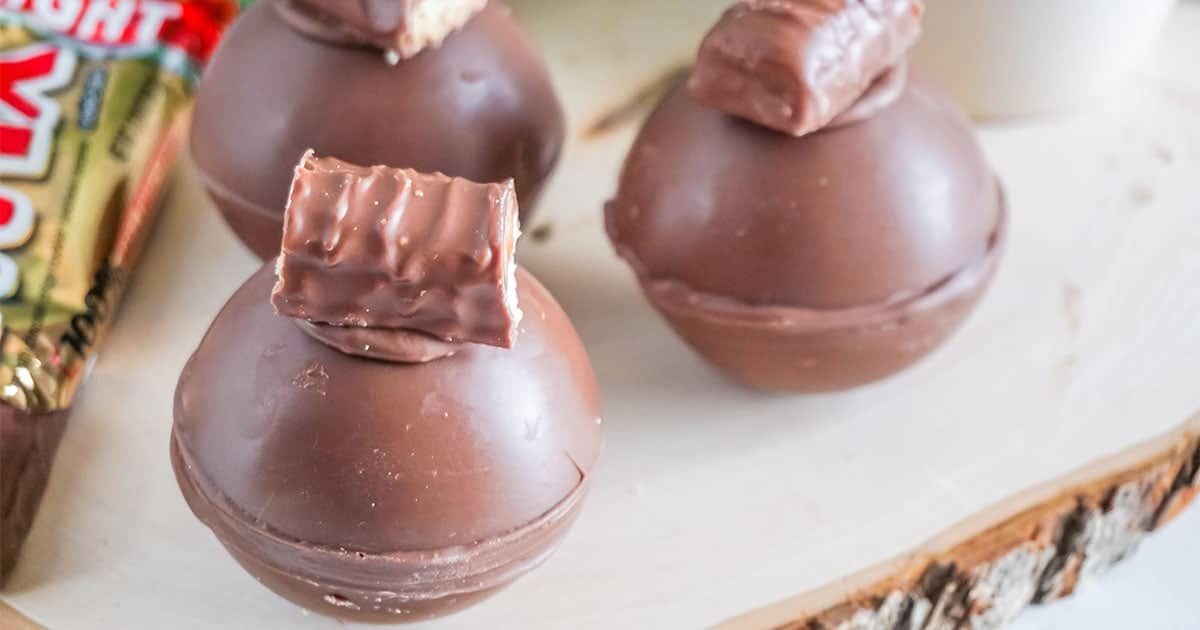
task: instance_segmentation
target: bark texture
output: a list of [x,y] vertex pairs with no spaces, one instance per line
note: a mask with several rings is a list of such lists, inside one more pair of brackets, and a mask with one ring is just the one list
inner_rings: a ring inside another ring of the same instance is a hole
[[1000,517],[979,527],[968,525],[952,530],[910,557],[850,579],[836,588],[838,595],[815,593],[732,620],[726,628],[786,630],[984,630],[1004,627],[1030,605],[1052,602],[1072,594],[1082,580],[1096,576],[1132,554],[1145,537],[1180,514],[1200,491],[1200,421],[1198,417],[1170,436],[1099,462],[1044,488],[1016,498],[993,512]]

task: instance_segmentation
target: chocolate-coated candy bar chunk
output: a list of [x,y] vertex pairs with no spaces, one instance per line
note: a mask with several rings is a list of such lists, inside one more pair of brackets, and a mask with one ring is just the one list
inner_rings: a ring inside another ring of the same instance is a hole
[[513,182],[478,184],[464,179],[380,166],[360,167],[335,158],[317,158],[309,150],[297,166],[284,221],[284,234],[273,303],[279,314],[311,322],[335,326],[420,331],[448,341],[478,343],[508,348],[513,344],[521,314],[516,301],[514,247],[518,234],[516,197]]
[[287,10],[303,10],[320,17],[325,21],[335,24],[360,41],[394,52],[402,59],[411,58],[426,48],[439,46],[449,35],[463,26],[487,5],[487,0],[277,0]]
[[728,10],[703,41],[689,86],[690,95],[701,103],[795,137],[822,128],[853,104],[883,72],[900,62],[919,35],[922,6],[917,0],[742,0]]

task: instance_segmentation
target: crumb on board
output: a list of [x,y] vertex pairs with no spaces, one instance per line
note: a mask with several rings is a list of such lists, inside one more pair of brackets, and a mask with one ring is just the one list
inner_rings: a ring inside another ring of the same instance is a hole
[[1134,208],[1141,208],[1150,205],[1154,200],[1155,195],[1152,187],[1143,182],[1134,182],[1129,189],[1129,199]]
[[544,243],[550,239],[554,231],[554,224],[551,222],[546,222],[534,227],[529,234],[529,238],[536,243]]
[[1063,358],[1059,365],[1062,377],[1064,382],[1071,382],[1075,369],[1079,363],[1079,359],[1078,355],[1074,353],[1070,353]]
[[1169,165],[1174,164],[1175,158],[1174,151],[1168,146],[1161,144],[1154,145],[1153,151],[1155,156],[1162,164]]
[[1071,283],[1066,283],[1062,286],[1061,301],[1061,309],[1063,316],[1068,328],[1072,334],[1077,334],[1081,328],[1082,322],[1081,304],[1082,300],[1082,291],[1079,286]]

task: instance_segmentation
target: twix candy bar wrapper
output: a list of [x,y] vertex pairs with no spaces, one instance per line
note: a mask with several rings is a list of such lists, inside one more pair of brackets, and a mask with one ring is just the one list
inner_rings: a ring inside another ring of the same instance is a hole
[[0,586],[11,572],[44,490],[72,401],[112,320],[157,208],[159,192],[185,137],[186,120],[198,74],[238,7],[232,0],[0,0],[0,351]]

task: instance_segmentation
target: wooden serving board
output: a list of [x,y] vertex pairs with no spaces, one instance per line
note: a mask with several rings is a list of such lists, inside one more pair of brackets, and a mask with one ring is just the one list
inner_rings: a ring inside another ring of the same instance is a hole
[[[562,166],[522,247],[521,258],[558,296],[588,345],[604,393],[607,449],[586,511],[561,551],[543,567],[490,601],[426,628],[727,628],[890,628],[921,619],[940,629],[970,618],[981,628],[1005,622],[1032,599],[1054,599],[1128,552],[1143,535],[1181,510],[1195,489],[1200,401],[1200,79],[1191,64],[1200,57],[1200,6],[1180,8],[1153,62],[1124,93],[1080,116],[981,129],[984,145],[1007,189],[1013,215],[1010,248],[994,287],[960,334],[928,360],[890,381],[848,393],[805,397],[762,396],[731,385],[693,355],[652,312],[603,236],[601,210],[646,99],[686,59],[723,2],[686,0],[575,2],[536,0],[517,7],[545,49],[570,114],[572,131]],[[120,321],[75,413],[40,515],[5,603],[49,628],[298,629],[337,627],[272,595],[243,573],[188,511],[171,476],[167,450],[174,379],[221,304],[258,265],[227,231],[184,164]]]

